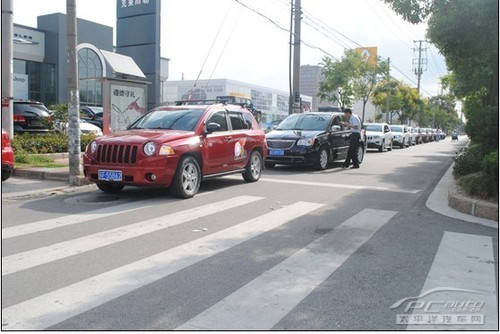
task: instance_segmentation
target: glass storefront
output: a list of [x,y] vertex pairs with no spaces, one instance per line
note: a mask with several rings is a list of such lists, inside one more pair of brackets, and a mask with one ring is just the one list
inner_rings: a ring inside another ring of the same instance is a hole
[[99,57],[96,52],[88,48],[83,48],[78,51],[78,71],[79,79],[80,105],[98,106],[102,106],[102,85],[103,67]]
[[13,73],[17,74],[26,75],[28,79],[26,84],[28,93],[28,98],[42,102],[48,106],[56,102],[56,66],[53,64],[47,64],[31,61],[17,59],[13,59]]

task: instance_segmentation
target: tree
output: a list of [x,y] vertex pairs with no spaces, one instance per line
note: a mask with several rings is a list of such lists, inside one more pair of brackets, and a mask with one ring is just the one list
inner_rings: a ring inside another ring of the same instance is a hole
[[326,100],[335,103],[335,102],[339,103],[341,108],[350,107],[352,104],[352,97],[354,94],[353,88],[350,82],[355,75],[356,68],[355,61],[349,54],[343,56],[341,61],[335,61],[329,57],[324,57],[321,64],[322,68],[323,79],[319,85],[319,91],[318,95],[322,100]]
[[388,73],[389,69],[389,61],[382,61],[379,57],[377,64],[373,65],[363,60],[359,65],[359,76],[353,79],[353,84],[354,98],[357,99],[362,100],[363,105],[362,116],[362,121],[364,121],[365,115],[366,105],[380,78],[383,74]]
[[[389,92],[390,100],[390,104],[389,108],[391,112],[397,115],[400,122],[402,123],[406,123],[411,120],[414,119],[419,110],[419,106],[421,102],[416,89],[395,79],[391,78]],[[373,104],[381,109],[385,107],[387,95],[387,82],[386,80],[379,83],[374,90],[372,100]]]
[[363,100],[363,110],[362,119],[364,121],[365,107],[377,83],[380,76],[388,71],[388,62],[380,61],[374,66],[366,62],[361,55],[354,50],[346,50],[340,61],[335,61],[329,57],[325,57],[321,64],[323,68],[322,74],[324,79],[320,83],[318,96],[323,100],[327,100],[331,102],[338,102],[342,108],[347,107],[352,107],[353,100]]
[[412,23],[419,23],[428,19],[427,37],[439,50],[445,58],[448,69],[452,72],[456,79],[455,90],[455,95],[460,98],[483,91],[483,105],[498,106],[498,96],[499,92],[498,79],[498,0],[383,0],[406,20]]

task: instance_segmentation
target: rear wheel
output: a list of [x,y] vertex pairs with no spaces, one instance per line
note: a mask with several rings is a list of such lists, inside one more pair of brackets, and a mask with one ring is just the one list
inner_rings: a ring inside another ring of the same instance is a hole
[[97,187],[102,191],[106,193],[117,193],[121,191],[124,187],[125,186],[120,184],[104,183],[96,183]]
[[253,151],[247,164],[245,172],[243,173],[243,177],[246,182],[254,182],[258,181],[261,175],[262,171],[262,157],[259,151],[254,150],[256,151]]
[[324,170],[327,168],[328,164],[328,153],[325,147],[321,147],[318,153],[317,161],[315,167],[318,170]]
[[180,198],[190,198],[194,196],[198,191],[201,181],[201,170],[197,161],[194,157],[187,156],[180,160],[177,170],[170,188],[171,191],[174,196]]
[[364,144],[362,143],[360,143],[357,150],[357,156],[359,164],[361,164],[364,158]]

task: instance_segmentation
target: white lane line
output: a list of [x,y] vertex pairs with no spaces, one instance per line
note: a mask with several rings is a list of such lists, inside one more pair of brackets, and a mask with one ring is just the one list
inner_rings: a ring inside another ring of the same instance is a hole
[[44,329],[123,295],[157,280],[168,276],[176,272],[229,249],[257,236],[274,229],[323,206],[323,204],[303,202],[298,202],[294,204],[258,217],[158,254],[135,262],[26,301],[3,309],[2,314],[2,330],[8,330],[13,329],[36,330]]
[[394,216],[397,212],[365,209],[340,225],[331,232],[321,237],[249,283],[176,329],[191,330],[269,330],[348,259],[357,249],[373,236],[375,232],[379,229]]
[[[421,298],[410,300],[403,304],[398,315],[398,324],[407,320],[411,323],[406,329],[415,330],[498,330],[498,319],[496,282],[495,275],[495,262],[492,241],[491,237],[450,232],[445,232],[422,290]],[[401,318],[400,315],[409,315],[404,311],[412,311],[407,318]]]
[[143,235],[187,222],[193,220],[256,201],[264,199],[263,197],[247,196],[241,196],[230,199],[217,202],[175,213],[147,220],[137,223],[101,232],[79,238],[58,243],[48,246],[24,252],[2,257],[2,276],[75,255]]
[[[321,182],[300,181],[296,180],[289,180],[273,178],[261,177],[258,181],[268,182],[288,184],[298,185],[313,186],[321,187],[340,188],[344,189],[365,190],[371,190],[391,192],[413,194],[417,194],[422,190],[412,189],[402,189],[385,187],[375,186],[351,185],[331,183]],[[231,175],[227,177],[232,177]]]

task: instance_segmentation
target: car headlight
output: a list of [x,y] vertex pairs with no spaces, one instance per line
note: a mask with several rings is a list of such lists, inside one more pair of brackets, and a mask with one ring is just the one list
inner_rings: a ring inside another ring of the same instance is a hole
[[313,146],[315,142],[315,139],[313,138],[303,138],[298,140],[297,145],[302,146]]
[[373,139],[378,139],[381,137],[379,135],[375,135],[374,134]]
[[144,146],[143,148],[144,154],[148,156],[152,156],[154,154],[156,147],[155,143],[153,142],[147,142]]
[[162,145],[159,151],[159,155],[174,155],[175,153],[174,149],[171,147],[167,145]]
[[90,147],[90,153],[93,154],[96,152],[97,148],[97,143],[95,140],[91,142]]

